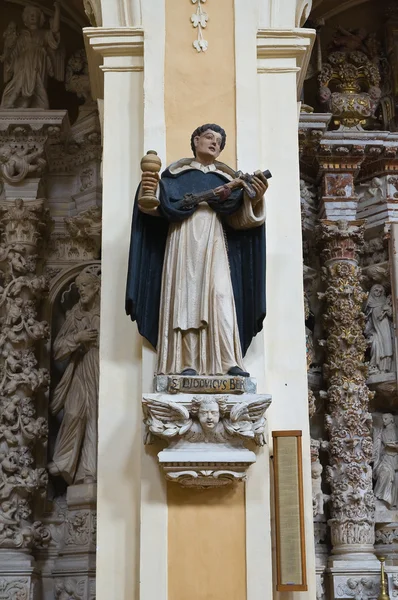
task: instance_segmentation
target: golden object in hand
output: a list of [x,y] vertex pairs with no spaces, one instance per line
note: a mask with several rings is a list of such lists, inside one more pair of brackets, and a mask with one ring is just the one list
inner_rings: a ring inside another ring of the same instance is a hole
[[380,560],[381,566],[381,571],[380,588],[380,592],[377,598],[377,600],[390,600],[390,597],[388,593],[387,588],[385,574],[384,567],[385,557],[378,557],[379,562]]
[[[160,172],[161,166],[161,161],[157,154],[157,152],[153,150],[149,150],[146,155],[142,158],[141,163],[141,168],[142,172],[148,172],[156,174]],[[153,209],[159,206],[159,200],[157,197],[155,192],[151,194],[150,192],[146,191],[140,196],[139,203],[143,208],[149,209]]]

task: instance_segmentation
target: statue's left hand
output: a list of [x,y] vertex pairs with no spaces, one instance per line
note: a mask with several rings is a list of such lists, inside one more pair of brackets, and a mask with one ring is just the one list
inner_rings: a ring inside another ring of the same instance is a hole
[[252,177],[251,185],[254,189],[257,195],[251,200],[254,205],[261,200],[265,193],[268,187],[268,181],[260,170]]

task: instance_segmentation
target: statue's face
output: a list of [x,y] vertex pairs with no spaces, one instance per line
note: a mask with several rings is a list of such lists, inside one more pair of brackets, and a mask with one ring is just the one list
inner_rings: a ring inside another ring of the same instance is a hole
[[36,7],[27,7],[27,9],[24,15],[24,24],[29,28],[36,28],[39,26],[40,22],[41,13],[40,12]]
[[219,422],[220,418],[219,405],[215,402],[205,402],[201,404],[198,413],[198,418],[203,430],[213,430]]
[[99,288],[97,283],[88,280],[83,279],[78,281],[77,287],[79,292],[81,303],[84,305],[90,304],[98,292]]
[[221,148],[222,138],[221,134],[213,131],[209,129],[200,135],[194,138],[194,144],[196,152],[196,156],[199,160],[202,158],[209,160],[209,159],[216,160],[221,152]]
[[394,418],[392,414],[388,413],[387,413],[383,415],[383,422],[384,426],[387,426],[389,424],[394,422]]
[[373,288],[373,295],[377,297],[378,297],[382,296],[384,292],[384,288],[380,285],[375,285]]

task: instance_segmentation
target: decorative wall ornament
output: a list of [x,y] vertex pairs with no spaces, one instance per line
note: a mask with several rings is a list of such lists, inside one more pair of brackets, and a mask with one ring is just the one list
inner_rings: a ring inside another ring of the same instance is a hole
[[33,143],[28,143],[24,145],[9,143],[0,148],[0,170],[1,176],[7,183],[18,183],[22,181],[29,175],[41,176],[46,166],[46,162],[43,156],[43,148],[39,148]]
[[369,412],[369,401],[372,396],[365,384],[367,369],[364,360],[366,341],[363,334],[364,316],[361,309],[366,296],[361,287],[361,274],[357,262],[357,249],[363,242],[363,227],[343,221],[337,222],[323,221],[320,232],[324,245],[323,257],[325,261],[323,276],[327,290],[319,296],[325,301],[324,319],[327,330],[326,348],[328,357],[324,369],[328,384],[327,396],[328,410],[325,420],[326,429],[329,435],[327,478],[331,487],[330,501],[332,516],[329,522],[335,554],[345,553],[348,545],[351,552],[373,552],[374,534],[374,499],[372,489],[372,471],[370,465],[372,458],[372,443],[371,434],[372,418]]
[[49,27],[44,27],[45,18],[43,12],[35,5],[26,5],[22,13],[22,18],[25,28],[18,32],[15,22],[9,23],[3,35],[4,39],[3,62],[5,88],[1,99],[1,108],[37,108],[48,109],[47,80],[48,76],[54,77],[60,81],[64,79],[64,59],[63,52],[60,47],[60,11],[58,2],[54,2],[55,11]]
[[[55,360],[62,361],[69,359],[69,363],[58,385],[55,389],[50,404],[51,413],[56,414],[63,409],[64,413],[60,429],[56,440],[53,458],[47,469],[53,475],[61,475],[68,484],[96,481],[97,469],[97,436],[99,365],[98,342],[100,318],[100,280],[97,267],[87,267],[76,278],[75,283],[81,299],[67,314],[66,319],[54,342],[53,348]],[[70,447],[70,439],[74,439],[72,451]]]
[[337,588],[337,594],[338,598],[352,598],[355,600],[372,600],[376,598],[379,590],[378,582],[374,579],[364,577],[358,578],[351,577],[353,578],[348,578],[345,584],[340,584]]
[[145,428],[145,444],[152,443],[155,436],[169,441],[169,447],[158,454],[161,463],[168,479],[179,481],[182,485],[204,487],[226,484],[235,479],[244,479],[247,467],[255,461],[255,455],[244,447],[243,441],[251,441],[260,446],[265,444],[265,430],[266,424],[265,413],[271,402],[270,396],[245,394],[239,396],[229,395],[210,395],[197,396],[190,394],[176,394],[172,396],[164,394],[144,395],[142,400]]
[[394,339],[393,338],[393,324],[392,319],[393,315],[392,300],[391,295],[387,296],[383,285],[379,284],[374,284],[371,289],[365,305],[365,309],[366,323],[364,333],[368,340],[370,347],[370,363],[369,372],[370,374],[383,372],[388,373],[394,369],[393,356]]
[[48,388],[49,377],[46,370],[39,368],[34,352],[36,343],[49,337],[49,328],[46,322],[37,320],[37,306],[46,288],[45,277],[36,274],[37,252],[40,239],[45,227],[46,215],[42,201],[27,203],[17,199],[14,204],[8,203],[0,207],[0,226],[3,242],[0,246],[0,462],[0,548],[29,548],[35,545],[42,545],[49,542],[49,531],[39,522],[31,520],[32,511],[31,504],[33,495],[46,493],[47,474],[44,468],[36,468],[35,463],[35,446],[45,443],[47,436],[47,424],[45,419],[36,415],[35,395],[40,391],[44,391]]
[[361,129],[368,119],[374,117],[381,98],[380,82],[381,78],[378,66],[373,59],[374,48],[373,39],[364,32],[347,31],[340,27],[331,45],[331,52],[323,66],[318,79],[320,86],[320,100],[327,112],[332,112],[335,124],[340,125],[341,130],[353,128]]
[[102,221],[101,207],[92,207],[80,213],[73,217],[66,217],[64,220],[64,227],[67,233],[53,235],[50,240],[48,252],[48,260],[57,265],[67,263],[76,262],[80,263],[88,260],[97,259],[100,253]]
[[207,25],[208,19],[208,14],[203,10],[202,6],[207,0],[191,0],[192,4],[196,5],[196,12],[192,14],[191,19],[192,24],[194,28],[197,28],[197,39],[193,43],[194,48],[199,52],[203,51],[204,53],[208,47],[208,43],[203,37],[203,29],[205,29]]

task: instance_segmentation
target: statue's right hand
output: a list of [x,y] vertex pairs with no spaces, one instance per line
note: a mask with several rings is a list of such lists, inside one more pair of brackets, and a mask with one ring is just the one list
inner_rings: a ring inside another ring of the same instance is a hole
[[144,193],[155,193],[158,185],[159,179],[159,174],[147,171],[143,171],[141,176],[142,190]]
[[94,342],[97,340],[98,335],[98,331],[95,329],[88,329],[86,330],[80,331],[75,334],[74,338],[77,343],[81,343]]

